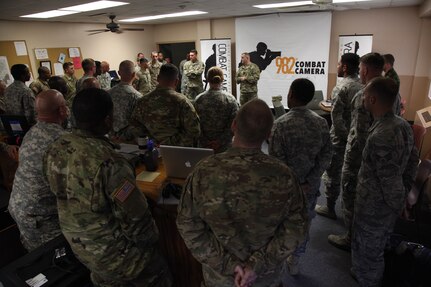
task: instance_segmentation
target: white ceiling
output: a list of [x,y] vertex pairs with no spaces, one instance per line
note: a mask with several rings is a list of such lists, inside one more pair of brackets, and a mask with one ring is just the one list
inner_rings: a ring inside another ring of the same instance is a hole
[[[46,19],[37,19],[21,18],[18,16],[36,13],[59,8],[87,3],[95,0],[0,0],[0,20],[35,21],[50,21],[90,23],[105,23],[109,22],[108,15],[113,14],[117,16],[116,21],[127,18],[172,13],[183,11],[198,10],[209,12],[207,14],[178,18],[171,18],[160,20],[149,21],[135,24],[153,24],[168,23],[184,21],[253,15],[295,11],[307,11],[314,10],[318,7],[312,9],[308,7],[291,9],[258,9],[251,5],[284,2],[291,2],[299,0],[266,0],[262,1],[254,0],[182,0],[178,1],[172,0],[117,0],[131,3],[127,5],[54,18]],[[347,9],[368,9],[420,5],[424,0],[376,0],[372,1],[337,4],[337,5],[321,7],[322,10],[326,8]]]

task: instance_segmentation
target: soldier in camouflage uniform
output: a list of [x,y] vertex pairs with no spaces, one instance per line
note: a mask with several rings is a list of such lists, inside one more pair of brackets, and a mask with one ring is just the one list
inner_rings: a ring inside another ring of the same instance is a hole
[[36,100],[36,107],[38,115],[38,121],[27,133],[19,150],[19,164],[16,172],[8,208],[11,215],[14,219],[19,229],[23,245],[29,251],[33,250],[61,234],[58,217],[57,207],[55,195],[52,192],[43,172],[43,157],[50,144],[65,133],[61,125],[68,115],[68,109],[62,94],[55,90],[48,90],[40,93]]
[[136,74],[137,79],[135,80],[134,84],[137,90],[143,95],[144,95],[150,92],[154,89],[151,78],[151,75],[148,68],[148,59],[144,58],[140,58],[140,69]]
[[286,259],[304,239],[307,222],[306,203],[295,174],[284,163],[261,152],[261,145],[270,134],[273,121],[272,113],[266,104],[261,100],[256,99],[241,107],[232,125],[234,136],[233,147],[222,153],[214,155],[201,161],[187,179],[178,208],[177,226],[180,233],[194,257],[202,263],[205,287],[234,287],[234,280],[244,286],[278,286],[281,280],[283,263]]
[[203,88],[202,75],[205,68],[205,64],[197,59],[197,50],[191,50],[189,54],[190,58],[191,59],[184,64],[184,74],[187,78],[186,88],[185,90],[185,94],[190,101],[195,101],[196,96],[203,92]]
[[[350,251],[351,247],[351,232],[354,210],[355,198],[358,174],[361,164],[362,154],[368,135],[368,130],[371,126],[372,120],[370,113],[364,108],[363,103],[364,92],[362,88],[354,97],[352,101],[351,114],[351,121],[350,130],[348,135],[342,170],[341,182],[342,190],[342,209],[344,220],[347,230],[346,234],[336,235],[330,234],[327,241],[336,247],[345,250]],[[384,60],[380,54],[376,53],[368,53],[360,58],[360,77],[362,84],[366,84],[374,78],[380,76],[383,70]]]
[[333,102],[331,114],[332,124],[330,131],[330,135],[333,148],[333,154],[330,166],[323,175],[323,180],[326,188],[325,193],[327,205],[319,206],[316,207],[316,213],[329,218],[337,219],[335,211],[335,204],[341,190],[341,175],[347,138],[350,129],[351,111],[351,102],[356,93],[363,87],[358,76],[359,60],[359,56],[352,53],[347,53],[342,55],[337,67],[337,71],[338,77],[344,77],[334,88],[332,92],[331,98]]
[[393,55],[391,54],[384,54],[383,57],[385,61],[384,68],[383,66],[384,75],[385,77],[390,78],[396,82],[398,92],[396,100],[394,104],[393,110],[395,114],[396,115],[400,116],[402,107],[401,101],[401,97],[399,93],[400,85],[400,81],[399,77],[397,73],[393,67],[394,63],[395,60]]
[[187,78],[184,74],[184,65],[188,60],[189,62],[190,58],[189,53],[186,54],[186,59],[182,60],[179,65],[179,70],[181,77],[181,81],[180,90],[183,95],[185,92],[186,87],[187,83]]
[[[332,145],[330,139],[328,126],[326,120],[304,106],[313,99],[315,89],[313,83],[307,79],[303,78],[292,81],[288,96],[288,105],[290,108],[289,112],[280,117],[275,121],[269,145],[269,154],[277,158],[287,164],[298,177],[299,181],[307,199],[307,203],[308,214],[310,221],[316,216],[314,211],[319,194],[320,180],[325,169],[329,167],[332,154]],[[309,225],[307,231],[307,239],[301,243],[292,255],[288,259],[287,264],[290,275],[297,275],[299,272],[299,258],[305,251],[307,242],[309,241]]]
[[237,84],[240,84],[240,104],[242,105],[254,98],[258,98],[257,91],[258,93],[257,83],[260,77],[260,71],[258,66],[250,61],[250,55],[247,53],[243,53],[241,56],[241,65],[238,70],[236,76],[236,80]]
[[191,102],[182,94],[175,92],[175,89],[178,82],[178,70],[173,64],[166,64],[162,66],[158,79],[159,84],[155,90],[139,99],[133,112],[131,119],[133,125],[140,129],[140,136],[145,135],[154,140],[159,144],[182,146],[196,146],[200,133],[200,127],[199,118]]
[[[5,110],[4,93],[6,89],[6,85],[5,81],[1,80],[0,81],[0,114],[2,114],[4,113],[6,109]],[[1,122],[0,123],[0,127],[2,127]]]
[[14,82],[6,88],[4,96],[5,106],[6,110],[5,111],[6,114],[15,115],[24,115],[31,126],[35,123],[35,108],[34,110],[35,97],[31,89],[26,86],[25,82],[30,80],[30,74],[29,70],[27,66],[23,64],[16,64],[11,67],[11,73],[14,78]]
[[409,124],[402,118],[393,114],[392,107],[397,95],[397,87],[395,82],[391,79],[379,77],[370,81],[364,91],[364,106],[372,114],[374,121],[370,129],[362,157],[362,163],[359,171],[354,214],[352,248],[352,257],[353,271],[361,287],[381,286],[384,268],[384,249],[390,234],[393,230],[396,221],[403,209],[406,197],[414,182],[419,159],[417,151],[414,145],[413,133]]
[[119,68],[119,74],[121,78],[121,82],[112,88],[108,93],[111,95],[114,106],[114,112],[112,136],[126,141],[133,140],[135,136],[130,125],[130,118],[138,100],[142,95],[138,91],[133,88],[132,84],[135,78],[134,62],[126,60],[121,62]]
[[101,74],[97,76],[97,78],[100,84],[102,89],[107,90],[109,90],[111,87],[111,77],[109,73],[110,67],[108,62],[104,61],[102,61],[101,64]]
[[82,85],[85,80],[89,78],[95,77],[96,71],[96,64],[94,60],[90,58],[87,58],[83,60],[81,64],[84,72],[83,78],[82,76],[76,83],[76,93],[77,93],[82,89]]
[[73,99],[76,93],[76,87],[77,79],[74,74],[75,72],[73,63],[69,62],[65,62],[63,65],[64,75],[63,77],[67,83],[68,91],[66,95],[64,95],[66,100],[67,105],[71,110]]
[[50,89],[49,84],[48,86],[48,81],[51,76],[51,74],[50,70],[46,67],[43,66],[38,68],[38,73],[39,77],[31,83],[29,87],[33,92],[36,97],[40,92]]
[[52,191],[56,196],[61,229],[77,258],[90,269],[92,280],[95,286],[106,287],[149,286],[170,286],[170,276],[166,265],[158,250],[158,232],[152,217],[145,197],[136,185],[134,170],[127,160],[114,150],[114,145],[104,136],[112,127],[113,103],[108,93],[101,89],[90,88],[82,91],[76,95],[73,106],[73,112],[78,126],[72,132],[59,138],[50,148],[45,157],[46,174]]
[[233,133],[232,135],[231,126],[232,122],[235,117],[239,107],[238,103],[234,97],[230,94],[221,90],[221,86],[224,80],[223,71],[218,67],[213,67],[208,70],[207,77],[210,86],[209,90],[201,94],[195,99],[194,106],[200,118],[201,132],[201,136],[199,140],[199,145],[202,147],[214,149],[215,153],[226,151],[227,148],[231,146]]
[[151,76],[152,86],[155,87],[159,84],[158,83],[157,79],[161,69],[162,65],[158,60],[157,56],[158,56],[157,52],[152,51],[151,56],[152,57],[151,61],[148,65],[148,68]]
[[78,81],[75,76],[75,67],[74,67],[72,62],[67,62],[63,64],[64,75],[63,78],[66,82],[67,86],[67,92],[64,96],[65,101],[70,110],[72,107],[73,98],[75,97],[76,91],[76,82]]

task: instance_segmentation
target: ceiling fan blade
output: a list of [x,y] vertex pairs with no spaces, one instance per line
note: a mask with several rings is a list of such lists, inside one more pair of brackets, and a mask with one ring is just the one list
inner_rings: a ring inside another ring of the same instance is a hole
[[107,29],[95,29],[91,30],[86,30],[86,32],[101,32],[110,31]]
[[105,32],[108,32],[110,30],[105,30],[96,32],[94,32],[87,35],[93,35]]
[[142,28],[122,28],[122,30],[129,31],[143,31],[146,29]]

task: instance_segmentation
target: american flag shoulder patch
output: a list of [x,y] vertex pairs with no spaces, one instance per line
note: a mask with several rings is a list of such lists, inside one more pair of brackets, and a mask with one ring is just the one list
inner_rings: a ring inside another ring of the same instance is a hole
[[135,187],[130,181],[126,180],[122,186],[115,192],[114,198],[119,201],[119,202],[124,203],[129,196],[130,196],[133,191]]

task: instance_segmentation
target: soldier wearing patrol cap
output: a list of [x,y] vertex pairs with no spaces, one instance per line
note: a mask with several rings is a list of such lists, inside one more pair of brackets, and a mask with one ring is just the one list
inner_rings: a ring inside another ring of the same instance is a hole
[[45,158],[46,173],[51,189],[56,196],[61,229],[78,259],[90,269],[93,283],[97,286],[109,287],[138,286],[171,286],[169,270],[157,249],[158,232],[150,212],[146,199],[136,185],[133,168],[124,157],[115,152],[113,144],[104,136],[112,127],[113,105],[110,95],[102,89],[89,88],[78,93],[73,101],[73,111],[76,121],[77,129],[72,132],[59,138],[51,147]]

